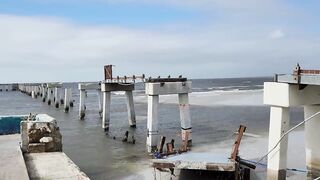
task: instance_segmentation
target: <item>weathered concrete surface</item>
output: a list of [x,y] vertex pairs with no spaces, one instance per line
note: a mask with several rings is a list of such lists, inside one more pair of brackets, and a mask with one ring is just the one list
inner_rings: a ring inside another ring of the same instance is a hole
[[51,152],[62,151],[62,137],[60,133],[59,128],[55,119],[47,115],[43,114],[40,114],[36,116],[36,120],[34,121],[21,121],[20,126],[21,124],[21,130],[22,148],[23,152],[28,152],[32,153],[41,152]]
[[231,160],[226,156],[222,155],[218,155],[210,153],[196,153],[191,152],[183,154],[169,157],[170,158],[162,159],[153,159],[152,162],[152,166],[158,168],[169,168],[186,169],[199,170],[220,171],[235,171],[236,169],[236,165],[235,161]]
[[85,180],[89,179],[72,161],[72,160],[67,157],[65,153],[61,152],[52,152],[48,153],[33,153],[25,154],[25,159],[30,179],[60,179],[60,180],[64,179],[73,180]]
[[22,153],[19,146],[19,141],[21,141],[21,139],[20,134],[16,134],[14,135],[6,135],[0,136],[0,179],[3,180],[27,180],[29,179],[26,166],[23,157]]

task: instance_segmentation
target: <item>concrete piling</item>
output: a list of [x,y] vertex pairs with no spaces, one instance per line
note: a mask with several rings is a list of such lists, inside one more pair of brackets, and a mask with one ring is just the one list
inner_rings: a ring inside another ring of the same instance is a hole
[[127,109],[128,115],[128,119],[130,127],[136,127],[136,118],[134,106],[134,103],[132,91],[127,91],[125,92],[126,98]]
[[[314,119],[310,121],[305,124],[305,140],[306,160],[306,165],[308,172],[308,177],[312,179],[316,179],[316,178],[320,177],[320,150],[319,152],[320,142],[318,138],[319,136],[320,138],[320,133],[319,129],[320,125],[320,117],[318,116],[312,118]],[[307,105],[309,106],[304,106],[304,115],[305,119],[309,118],[311,116],[320,111],[320,105]]]
[[102,127],[105,131],[109,130],[110,117],[111,101],[111,93],[110,91],[106,91],[104,92],[103,93],[103,110],[102,123]]
[[158,109],[159,99],[159,95],[149,95],[148,98],[148,110],[147,133],[147,151],[149,152],[153,152],[156,150],[159,136],[158,123]]
[[105,83],[101,83],[101,90],[103,93],[103,108],[102,123],[102,127],[105,131],[109,129],[110,118],[111,100],[111,92],[114,91],[125,91],[126,93],[127,100],[128,114],[129,123],[131,127],[135,127],[136,125],[135,120],[135,116],[133,99],[132,92],[134,89],[134,84],[132,83],[119,83],[107,82],[103,82]]
[[188,146],[190,146],[192,141],[191,138],[191,126],[190,109],[189,104],[188,95],[191,91],[191,82],[184,78],[156,78],[154,79],[150,78],[145,84],[145,88],[146,88],[145,92],[148,96],[148,112],[147,129],[148,133],[147,138],[147,148],[148,152],[152,152],[156,149],[158,141],[159,136],[158,123],[158,111],[159,95],[178,94],[179,100],[180,117],[181,121],[181,127],[182,139],[184,142],[188,142]]
[[102,117],[103,107],[103,100],[101,99],[103,99],[101,90],[99,88],[97,91],[98,97],[99,109],[99,113],[100,117]]
[[[298,83],[305,84],[312,83],[314,84],[303,87],[296,83],[291,81],[297,76],[293,75],[278,75],[278,82],[264,82],[264,104],[270,105],[270,117],[269,140],[269,149],[270,153],[268,156],[267,179],[273,180],[274,179],[282,180],[286,179],[287,163],[288,137],[287,135],[280,139],[289,129],[290,119],[290,107],[295,106],[303,106],[306,119],[316,114],[320,109],[320,98],[319,100],[320,83],[316,85],[320,78],[316,75],[302,75],[302,76]],[[320,117],[317,115],[305,123],[305,136],[306,140],[305,144],[306,152],[306,165],[308,172],[309,178],[314,179],[320,176],[320,144],[318,138],[320,135],[319,126],[320,128]],[[309,80],[310,76],[314,79]]]
[[79,108],[79,115],[80,119],[84,119],[85,115],[85,90],[81,89],[80,91],[80,95]]
[[178,94],[179,98],[179,105],[180,113],[181,125],[181,129],[182,141],[186,141],[188,142],[188,146],[191,146],[192,142],[191,133],[192,126],[191,128],[191,120],[189,104],[188,93]]
[[42,101],[45,102],[46,100],[46,98],[47,94],[46,96],[47,88],[43,86],[42,87]]
[[60,100],[59,95],[58,91],[59,93],[58,87],[55,87],[54,90],[54,99],[55,107],[58,108],[59,108],[59,98]]
[[70,88],[66,88],[65,90],[64,103],[65,101],[64,106],[64,112],[69,112],[70,106],[71,93],[71,89]]
[[52,99],[52,88],[48,87],[47,90],[48,88],[47,97],[47,101],[48,105],[51,105]]

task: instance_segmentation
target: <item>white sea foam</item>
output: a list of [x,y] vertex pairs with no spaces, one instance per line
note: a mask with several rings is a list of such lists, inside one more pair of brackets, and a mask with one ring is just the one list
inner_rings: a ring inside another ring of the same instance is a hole
[[[223,105],[238,106],[263,106],[263,91],[262,89],[256,90],[242,90],[234,89],[228,91],[222,90],[218,90],[203,92],[194,92],[189,94],[189,100],[191,105],[210,106],[219,106]],[[168,103],[166,104],[178,103],[178,100],[177,95],[162,95],[164,96],[160,96],[160,103]],[[146,96],[138,96],[134,98],[138,102],[145,102],[147,101]]]

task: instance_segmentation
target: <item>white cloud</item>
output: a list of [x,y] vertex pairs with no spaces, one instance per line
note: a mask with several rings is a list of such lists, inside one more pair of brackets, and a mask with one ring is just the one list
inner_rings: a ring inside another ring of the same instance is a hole
[[285,35],[281,29],[278,29],[273,31],[269,34],[269,38],[274,39],[276,39],[283,38]]
[[[29,81],[78,81],[101,80],[103,76],[102,71],[103,64],[116,64],[115,75],[127,75],[144,73],[148,76],[169,75],[175,76],[182,74],[188,77],[197,78],[266,75],[271,75],[276,72],[281,72],[292,69],[297,60],[304,59],[306,64],[320,65],[319,62],[312,61],[320,55],[318,42],[312,38],[304,37],[297,39],[281,38],[277,42],[264,38],[264,27],[234,27],[230,25],[210,26],[201,29],[193,26],[181,30],[178,26],[164,30],[128,28],[109,26],[85,26],[66,21],[44,17],[26,17],[6,15],[0,15],[0,55],[0,82]],[[300,61],[302,65],[305,63]]]

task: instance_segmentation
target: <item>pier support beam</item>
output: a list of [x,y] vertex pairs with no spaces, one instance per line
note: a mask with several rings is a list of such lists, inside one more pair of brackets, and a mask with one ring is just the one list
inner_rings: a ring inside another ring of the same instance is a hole
[[[319,141],[320,133],[320,129],[319,131],[320,125],[320,117],[319,115],[314,117],[310,121],[306,122],[305,127],[305,138],[306,158],[306,164],[308,172],[308,177],[315,179],[319,177],[320,177],[320,139]],[[316,113],[320,111],[320,105],[307,105],[309,106],[304,106],[304,115],[305,119],[308,118]]]
[[156,148],[158,141],[159,137],[158,122],[158,111],[159,95],[178,94],[179,99],[179,103],[181,126],[182,140],[187,142],[190,147],[192,142],[191,133],[191,122],[189,102],[188,95],[191,91],[191,82],[186,80],[178,79],[174,81],[170,79],[163,79],[165,80],[159,79],[151,79],[149,82],[145,83],[145,91],[148,96],[148,113],[147,128],[148,132],[147,139],[147,148],[148,152],[153,152]]
[[32,90],[31,95],[33,99],[37,98],[37,96],[35,91],[33,91]]
[[125,93],[126,97],[126,101],[128,114],[128,119],[130,127],[136,127],[136,119],[134,105],[133,95],[132,91],[126,91]]
[[126,92],[127,100],[128,113],[129,117],[128,116],[130,126],[135,128],[135,116],[133,99],[132,92],[134,89],[134,84],[132,83],[116,83],[104,82],[106,83],[101,83],[101,90],[103,93],[103,110],[102,123],[102,127],[105,131],[109,130],[110,119],[111,101],[111,92],[116,91],[124,91]]
[[67,88],[65,89],[64,98],[64,112],[69,112],[70,106],[71,92],[71,88]]
[[44,87],[42,87],[42,101],[45,102],[46,100],[46,93],[47,89]]
[[101,99],[103,99],[101,90],[99,88],[97,91],[98,97],[99,109],[99,113],[100,117],[102,117],[103,107],[103,100]]
[[191,120],[190,110],[189,103],[188,93],[183,93],[185,94],[179,94],[179,107],[180,111],[181,127],[181,132],[182,140],[188,142],[188,146],[191,146],[192,144],[192,139],[191,135],[192,131]]
[[[268,155],[268,180],[285,180],[286,178],[287,159],[287,155],[288,137],[287,136],[282,139],[282,140],[278,146]],[[273,148],[280,139],[283,134],[289,129],[289,108],[287,107],[282,107],[272,106],[270,110],[270,117],[269,140],[269,151]]]
[[48,105],[51,105],[52,99],[52,88],[48,88],[47,99],[47,101]]
[[111,93],[110,91],[106,91],[104,92],[103,93],[103,110],[102,123],[102,127],[105,131],[109,130],[110,117],[111,101]]
[[159,139],[158,120],[158,109],[159,99],[159,95],[149,95],[148,98],[148,110],[147,133],[147,148],[148,152],[153,152],[156,150]]
[[59,95],[58,91],[59,91],[57,87],[55,87],[54,90],[54,99],[55,107],[58,108],[59,108]]
[[85,115],[85,100],[86,96],[85,94],[85,90],[81,89],[80,90],[80,94],[79,109],[79,115],[80,119],[84,119]]

